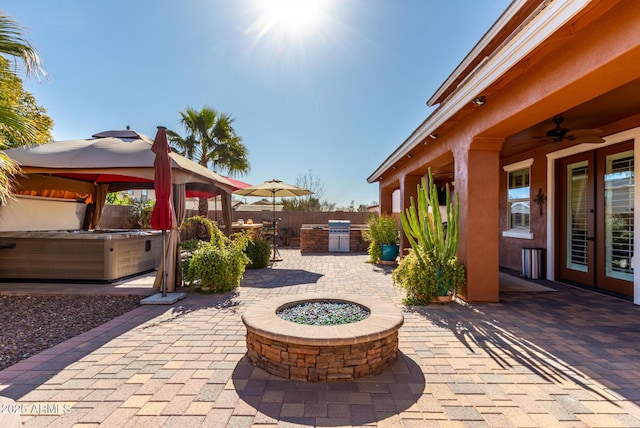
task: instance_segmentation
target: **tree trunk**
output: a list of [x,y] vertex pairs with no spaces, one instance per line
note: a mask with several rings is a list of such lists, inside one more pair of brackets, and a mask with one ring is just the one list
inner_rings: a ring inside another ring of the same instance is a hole
[[[208,218],[208,198],[198,198],[198,215],[204,218]],[[197,222],[197,228],[196,235],[198,239],[208,241],[210,238],[205,226],[201,223]]]

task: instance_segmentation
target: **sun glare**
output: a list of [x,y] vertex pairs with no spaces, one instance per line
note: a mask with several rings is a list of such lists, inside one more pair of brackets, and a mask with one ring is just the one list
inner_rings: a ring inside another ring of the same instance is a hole
[[259,63],[267,75],[268,70],[279,76],[285,74],[299,76],[306,75],[309,64],[317,61],[331,50],[336,36],[338,22],[334,15],[336,11],[336,0],[251,0],[252,7],[247,10],[248,25],[245,32],[249,42],[247,53],[252,63]]
[[313,23],[318,14],[318,6],[317,1],[311,0],[267,0],[267,19],[277,25],[283,25],[289,27],[303,27]]
[[318,24],[323,12],[320,4],[320,0],[262,0],[260,4],[262,8],[260,28],[261,35],[274,31],[282,33],[292,33],[298,36],[313,31]]

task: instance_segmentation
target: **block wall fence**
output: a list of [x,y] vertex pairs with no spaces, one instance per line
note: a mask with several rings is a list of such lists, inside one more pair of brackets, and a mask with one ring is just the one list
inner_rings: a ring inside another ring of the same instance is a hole
[[[300,246],[300,229],[303,224],[319,224],[326,225],[329,220],[349,220],[352,225],[358,224],[362,225],[367,223],[368,212],[347,212],[343,211],[327,212],[311,212],[281,211],[276,213],[276,217],[280,219],[279,226],[279,236],[288,235],[285,240],[278,243],[284,246]],[[129,206],[105,205],[99,225],[101,229],[126,229],[135,227],[130,223]],[[273,214],[272,210],[254,211],[233,211],[232,216],[234,222],[241,219],[245,222],[251,218],[255,224],[270,220]],[[210,210],[207,217],[222,223],[222,212]],[[187,218],[198,214],[196,210],[187,210]]]

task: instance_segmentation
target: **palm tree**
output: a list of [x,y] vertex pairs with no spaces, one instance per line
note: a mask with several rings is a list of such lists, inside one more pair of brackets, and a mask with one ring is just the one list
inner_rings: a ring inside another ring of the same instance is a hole
[[[21,60],[27,75],[44,74],[38,55],[30,43],[22,36],[23,28],[8,15],[0,10],[0,54],[11,57],[15,60]],[[4,105],[0,105],[0,127],[12,130],[21,135],[26,142],[36,137],[36,129],[29,119],[19,114],[13,109]],[[17,170],[17,165],[10,159],[0,152],[0,201],[4,203],[11,193],[11,177]]]
[[[185,138],[173,131],[167,131],[171,147],[182,155],[202,165],[215,171],[220,170],[228,175],[244,174],[250,171],[250,165],[247,159],[248,151],[242,143],[242,138],[237,135],[232,125],[234,121],[230,114],[218,112],[214,109],[206,106],[199,111],[190,107],[186,108],[184,112],[180,112],[181,117],[180,122],[187,134]],[[208,210],[208,202],[206,198],[199,198],[199,215],[206,217]]]

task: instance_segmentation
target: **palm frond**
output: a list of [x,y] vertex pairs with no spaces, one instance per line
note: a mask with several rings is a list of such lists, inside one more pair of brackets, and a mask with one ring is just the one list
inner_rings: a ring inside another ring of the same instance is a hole
[[33,123],[17,113],[12,109],[6,106],[0,105],[0,129],[10,131],[10,133],[17,141],[13,142],[22,145],[29,145],[36,137],[36,133],[37,131]]
[[0,53],[2,54],[21,59],[27,75],[46,76],[46,74],[35,49],[28,40],[25,39],[22,34],[26,30],[9,16],[0,10]]

